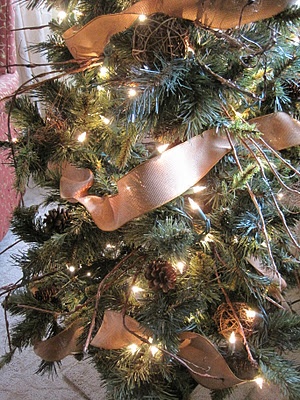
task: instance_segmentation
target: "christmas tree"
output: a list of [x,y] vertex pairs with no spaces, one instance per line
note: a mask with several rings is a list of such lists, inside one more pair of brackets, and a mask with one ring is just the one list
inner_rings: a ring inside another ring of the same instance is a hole
[[239,384],[258,378],[277,384],[287,399],[300,399],[300,377],[298,368],[285,354],[296,351],[300,343],[300,318],[285,297],[286,290],[299,285],[300,194],[299,190],[300,98],[299,76],[300,66],[299,28],[300,10],[295,1],[195,1],[67,0],[27,0],[27,7],[65,8],[66,18],[50,21],[51,33],[47,42],[35,45],[30,50],[46,55],[52,71],[23,84],[8,102],[7,111],[18,132],[18,139],[10,142],[11,160],[16,170],[16,186],[22,194],[30,177],[47,192],[45,215],[40,215],[40,205],[16,208],[12,221],[12,231],[30,246],[27,251],[14,257],[23,274],[21,281],[2,290],[6,312],[19,317],[8,333],[9,350],[2,358],[2,365],[9,362],[16,350],[32,346],[41,360],[39,372],[54,372],[66,355],[89,359],[100,373],[106,387],[108,399],[187,399],[197,384],[210,388],[212,399],[223,399]]

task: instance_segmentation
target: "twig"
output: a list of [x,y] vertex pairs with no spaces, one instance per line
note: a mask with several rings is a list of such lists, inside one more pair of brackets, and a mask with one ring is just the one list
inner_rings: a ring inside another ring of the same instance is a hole
[[99,303],[104,285],[107,279],[114,275],[114,274],[122,265],[124,263],[137,251],[133,250],[132,252],[127,255],[118,263],[115,266],[102,280],[99,284],[95,300],[94,310],[89,330],[85,344],[83,350],[84,353],[86,353],[90,344],[93,332],[95,325],[98,309]]
[[[244,145],[249,151],[258,163],[263,179],[269,189],[272,199],[278,214],[281,220],[288,235],[292,241],[296,248],[300,249],[300,245],[298,243],[287,225],[285,217],[280,208],[271,187],[265,174],[265,172],[260,160],[259,159],[247,143],[242,139],[241,140]],[[291,190],[296,193],[300,194],[297,190]],[[265,159],[268,160],[268,164],[270,165],[269,161],[266,156],[264,155]],[[264,154],[260,148],[258,149]],[[276,178],[277,177],[277,173],[275,170],[276,174]],[[251,143],[255,143],[254,141]],[[273,169],[272,170],[274,173]]]
[[259,140],[270,150],[271,150],[276,157],[280,159],[280,161],[281,161],[293,171],[296,175],[300,177],[300,172],[287,161],[277,152],[260,136]]
[[[0,290],[4,290],[1,294],[0,292],[0,297],[7,293],[17,289],[27,284],[27,282],[22,280],[23,279],[19,279],[18,281],[13,284],[5,285],[7,286],[0,287]],[[55,274],[59,271],[55,270],[57,271],[52,271],[43,275],[31,278],[31,282],[33,282],[39,281],[47,277]],[[17,283],[21,281],[23,283]]]
[[220,75],[211,70],[212,69],[205,64],[200,62],[200,66],[207,72],[220,82],[220,83],[238,91],[256,100],[261,100],[261,98],[253,93],[246,90],[242,88],[230,80],[224,78]]
[[33,26],[18,28],[11,29],[10,31],[14,32],[18,31],[29,30],[36,30],[45,28],[49,28],[50,26],[48,23],[47,25]]
[[[241,335],[243,338],[243,342],[247,352],[249,361],[253,364],[251,365],[257,366],[257,362],[255,361],[253,357],[249,346],[245,335],[243,327],[237,314],[228,295],[223,286],[219,275],[216,266],[215,267],[215,274],[220,288],[226,300],[226,302],[229,306],[236,321],[239,327],[239,331]],[[227,267],[225,263],[220,256],[215,248],[214,247],[214,252],[216,256],[221,263]]]
[[[282,187],[286,189],[286,190],[296,194],[300,195],[300,192],[297,190],[290,187],[286,185],[280,177],[278,173],[264,152],[255,140],[248,136],[247,139],[248,140],[257,148],[266,161],[270,169],[276,177]],[[260,140],[262,139],[260,138],[259,138]]]
[[[261,229],[265,238],[267,248],[271,263],[273,267],[274,271],[274,273],[278,276],[280,276],[279,272],[278,272],[272,252],[269,239],[263,214],[260,207],[255,195],[252,190],[248,182],[247,181],[246,185],[248,192],[253,203],[257,211],[260,218],[261,224]],[[236,161],[238,168],[240,172],[244,172],[241,165],[234,145],[229,132],[227,128],[226,131],[227,137],[233,152],[234,157]]]
[[10,293],[9,292],[5,298],[4,303],[4,314],[5,318],[6,334],[8,342],[8,344],[10,352],[12,352],[12,346],[10,333],[9,328],[9,322],[7,312],[7,308],[8,298],[10,295]]
[[16,241],[15,242],[8,246],[3,250],[0,252],[0,255],[4,254],[4,253],[13,247],[23,241],[21,240],[23,239],[20,239]]

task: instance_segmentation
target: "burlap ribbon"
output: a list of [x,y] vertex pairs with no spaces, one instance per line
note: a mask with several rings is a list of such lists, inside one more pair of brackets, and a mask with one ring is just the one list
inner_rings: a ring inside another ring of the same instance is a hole
[[83,328],[81,320],[75,320],[71,325],[58,334],[46,340],[40,341],[34,344],[34,353],[44,360],[50,362],[59,361],[67,356],[75,353],[82,352],[82,343],[80,344],[79,340],[84,328]]
[[[218,136],[214,129],[206,131],[201,135],[195,137],[166,151],[162,154],[145,162],[131,171],[117,182],[118,195],[100,197],[88,194],[88,190],[93,184],[93,173],[88,169],[81,169],[67,163],[63,167],[60,188],[61,197],[73,201],[77,201],[84,205],[91,215],[95,223],[101,230],[108,231],[116,230],[127,222],[167,203],[182,194],[204,177],[221,158],[231,150],[231,146],[226,136]],[[263,139],[275,150],[279,150],[300,144],[300,123],[285,113],[281,112],[254,119],[248,121],[257,127],[263,135]]]
[[[242,383],[243,381],[236,377],[230,369],[224,358],[209,340],[203,336],[199,334],[191,332],[184,332],[179,335],[180,343],[177,360],[184,363],[195,380],[202,385],[211,389],[222,389]],[[137,321],[128,316],[123,317],[122,313],[111,310],[105,310],[103,321],[96,335],[91,343],[92,346],[103,349],[119,349],[134,344],[141,346],[143,341],[138,338],[144,338],[146,343],[152,332],[146,332]],[[133,331],[136,335],[132,334]]]
[[224,29],[233,28],[242,24],[253,22],[271,17],[283,11],[284,9],[297,3],[297,0],[262,0],[258,1],[236,0],[201,0],[143,0],[136,3],[121,13],[104,15],[97,17],[82,27],[75,26],[67,30],[63,36],[67,46],[72,55],[76,59],[83,59],[91,57],[96,57],[103,54],[104,48],[108,42],[111,36],[128,28],[137,20],[138,16],[142,14],[148,16],[157,13],[163,13],[172,17],[177,17],[193,21],[198,21],[203,24],[213,28]]

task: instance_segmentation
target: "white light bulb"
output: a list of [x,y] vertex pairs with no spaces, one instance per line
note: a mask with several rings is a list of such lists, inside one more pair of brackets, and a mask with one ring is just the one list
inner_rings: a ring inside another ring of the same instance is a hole
[[264,381],[262,377],[258,377],[254,379],[254,380],[260,388],[261,389],[262,389]]
[[277,197],[280,201],[284,196],[284,193],[283,192],[279,192],[277,195]]
[[143,14],[139,15],[139,20],[140,22],[144,22],[147,18],[147,16]]
[[181,274],[183,273],[185,265],[184,263],[180,261],[180,263],[179,261],[176,265],[176,267]]
[[153,356],[157,355],[156,354],[159,350],[156,346],[152,345],[151,344],[150,348],[149,348],[152,355]]
[[110,123],[110,119],[107,118],[101,115],[100,117],[103,123],[107,125],[111,124]]
[[128,97],[131,97],[129,98],[134,97],[137,95],[137,91],[135,89],[131,88],[128,90]]
[[77,140],[82,143],[83,142],[86,140],[86,137],[87,133],[86,132],[82,132],[79,136],[78,134]]
[[100,67],[100,77],[104,78],[105,77],[108,75],[108,68],[104,66]]
[[229,343],[234,344],[236,343],[236,339],[235,332],[232,332],[229,338]]
[[73,266],[69,266],[69,268],[68,268],[71,273],[75,272],[75,267]]
[[193,192],[194,193],[198,193],[206,189],[206,186],[195,186],[192,188]]
[[66,18],[67,14],[65,11],[62,10],[58,12],[58,20],[60,24],[65,18]]
[[255,311],[251,309],[247,309],[246,312],[246,314],[247,318],[251,319],[255,318],[256,314],[256,313]]
[[131,289],[132,291],[132,292],[136,294],[137,293],[141,293],[139,292],[145,291],[143,289],[135,285],[134,286],[133,285]]
[[161,145],[157,147],[157,151],[161,154],[168,148],[169,144],[164,144],[162,145]]
[[129,345],[128,346],[127,348],[132,352],[130,353],[135,354],[139,349],[139,348],[136,344],[133,343]]
[[195,210],[199,209],[199,207],[197,203],[192,199],[189,197],[188,199],[191,207],[194,211]]

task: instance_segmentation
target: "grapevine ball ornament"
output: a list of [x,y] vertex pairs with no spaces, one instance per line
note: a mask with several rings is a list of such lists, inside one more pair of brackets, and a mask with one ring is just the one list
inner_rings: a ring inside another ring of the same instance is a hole
[[105,46],[113,35],[130,27],[133,23],[137,21],[140,15],[149,16],[158,13],[165,14],[169,16],[193,21],[212,28],[223,29],[235,28],[241,25],[271,17],[283,11],[288,7],[297,3],[297,0],[226,0],[228,1],[218,0],[143,0],[136,3],[132,6],[126,9],[121,13],[104,15],[97,17],[82,27],[74,26],[67,30],[63,36],[67,46],[72,55],[76,59],[85,59],[91,57],[98,57],[103,55]]
[[232,307],[226,303],[221,304],[218,308],[214,316],[214,320],[218,326],[220,334],[222,334],[228,340],[233,331],[234,332],[239,332],[241,323],[245,337],[251,336],[254,330],[257,319],[257,315],[254,311],[249,309],[249,307],[246,303],[240,302],[232,302]]
[[159,61],[159,57],[163,55],[164,60],[170,60],[174,58],[183,58],[187,52],[187,42],[186,38],[188,33],[187,27],[182,22],[175,18],[169,18],[162,14],[157,14],[147,20],[147,23],[143,24],[137,24],[134,29],[132,43],[132,54],[134,58],[145,65],[150,66],[156,65]]

